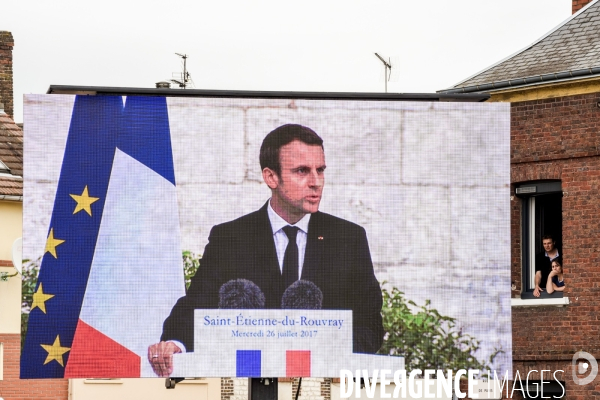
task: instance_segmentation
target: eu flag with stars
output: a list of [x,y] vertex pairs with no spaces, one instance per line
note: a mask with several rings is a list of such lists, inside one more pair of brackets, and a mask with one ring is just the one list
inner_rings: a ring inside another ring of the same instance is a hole
[[175,177],[166,98],[156,97],[76,96],[51,218],[41,266],[30,314],[27,334],[21,360],[21,378],[128,377],[150,376],[151,369],[146,360],[147,347],[159,340],[163,322],[176,300],[184,294],[184,286]]

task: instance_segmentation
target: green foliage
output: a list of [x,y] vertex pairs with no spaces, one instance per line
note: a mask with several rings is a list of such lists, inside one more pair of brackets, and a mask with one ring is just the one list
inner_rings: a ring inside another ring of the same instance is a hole
[[409,371],[417,369],[423,370],[428,369],[450,369],[455,372],[460,369],[477,369],[481,371],[489,369],[494,359],[502,350],[497,350],[490,356],[489,363],[477,360],[474,355],[480,347],[480,341],[470,335],[462,333],[462,328],[458,327],[455,319],[441,314],[435,309],[430,306],[430,300],[426,300],[424,305],[419,306],[414,302],[405,298],[404,293],[394,287],[389,291],[383,287],[385,281],[382,285],[383,303],[382,312],[385,335],[383,345],[378,353],[383,354],[405,356],[405,369]]
[[184,278],[186,287],[186,291],[190,285],[191,279],[195,274],[200,265],[201,255],[197,255],[190,251],[183,251],[182,255],[183,257],[183,262]]
[[28,324],[29,315],[31,308],[36,285],[39,272],[41,257],[33,261],[29,260],[23,260],[22,279],[22,302],[21,325],[21,349],[23,348]]

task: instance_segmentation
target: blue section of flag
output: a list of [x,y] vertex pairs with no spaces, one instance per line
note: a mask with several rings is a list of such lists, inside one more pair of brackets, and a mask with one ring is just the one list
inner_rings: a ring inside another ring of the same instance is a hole
[[261,377],[261,350],[237,350],[236,355],[236,377]]
[[172,152],[166,98],[162,97],[128,97],[125,106],[123,132],[119,139],[118,148],[125,153],[156,172],[175,185],[175,180],[172,156]]
[[[44,293],[53,294],[53,298],[46,302],[46,314],[38,308],[32,310],[29,317],[28,330],[21,362],[21,378],[63,378],[64,368],[55,360],[46,361],[49,353],[40,345],[52,345],[58,335],[62,347],[70,348],[78,320],[102,215],[123,108],[122,97],[105,97],[77,96],[75,102],[49,229],[53,231],[54,238],[66,241],[55,248],[57,259],[48,251],[43,256],[37,287],[43,282]],[[70,194],[81,195],[87,185],[89,196],[100,198],[91,206],[92,216],[83,211],[73,214],[77,204]],[[63,364],[68,363],[69,351],[62,356]]]

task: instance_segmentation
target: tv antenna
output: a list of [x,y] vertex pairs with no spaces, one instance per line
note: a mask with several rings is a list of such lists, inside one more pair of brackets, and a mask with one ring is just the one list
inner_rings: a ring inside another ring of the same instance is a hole
[[377,53],[374,53],[384,65],[385,75],[385,93],[387,93],[387,83],[389,79],[388,76],[388,68],[390,72],[390,78],[391,76],[391,68],[392,68],[390,59],[389,58],[387,62]]
[[[175,54],[183,59],[183,72],[180,77],[179,80],[173,79],[170,81],[176,84],[181,88],[186,89],[186,88],[190,82],[193,86],[193,82],[189,73],[187,70],[186,62],[188,57],[187,54],[185,54],[175,53]],[[176,74],[175,72],[174,75]]]

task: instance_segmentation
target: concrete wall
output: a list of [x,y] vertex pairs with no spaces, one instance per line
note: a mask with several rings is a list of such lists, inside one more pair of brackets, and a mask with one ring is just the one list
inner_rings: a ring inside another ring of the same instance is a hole
[[[0,266],[12,266],[12,246],[14,241],[18,238],[22,237],[22,203],[13,201],[0,201]],[[8,261],[11,265],[6,265]]]
[[70,396],[68,400],[97,400],[116,399],[139,400],[157,399],[164,400],[174,399],[181,400],[205,400],[220,399],[220,378],[185,380],[177,384],[174,389],[165,389],[165,378],[150,378],[146,379],[71,379],[69,387]]
[[[22,236],[22,202],[0,201],[0,272],[5,272],[12,276],[16,271],[12,265],[12,246],[15,240]],[[5,282],[0,281],[0,334],[20,334],[21,315],[21,277],[18,275]]]
[[[21,314],[21,280],[19,274],[17,276],[10,278],[6,282],[0,281],[0,334],[20,334]],[[11,274],[16,272],[14,269],[0,268],[0,271],[5,271],[9,270]]]

